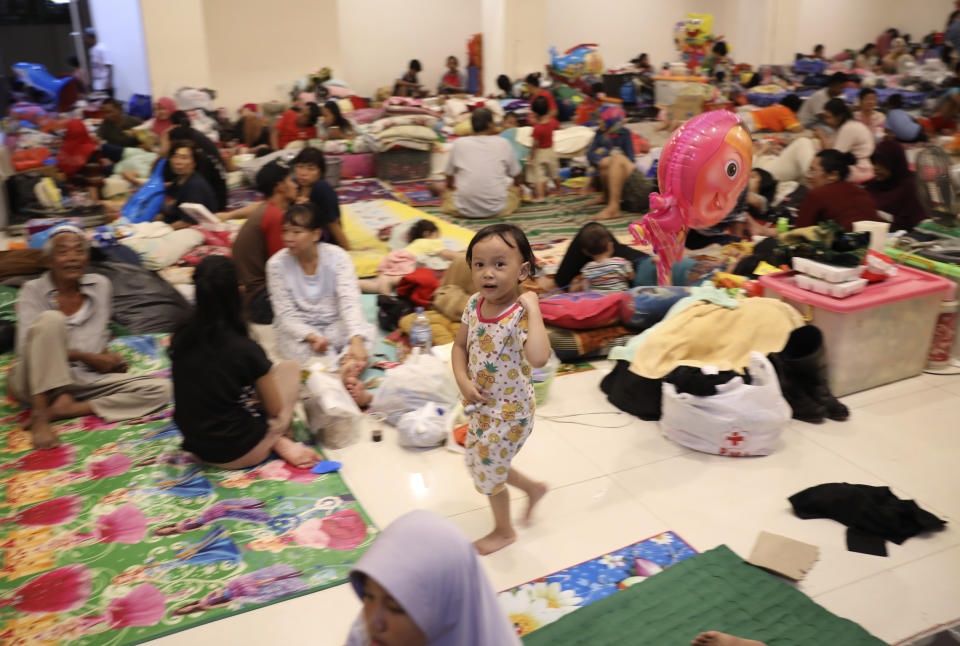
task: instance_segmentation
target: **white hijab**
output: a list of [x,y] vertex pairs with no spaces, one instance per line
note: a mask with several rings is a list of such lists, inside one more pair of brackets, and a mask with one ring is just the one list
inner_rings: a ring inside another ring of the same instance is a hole
[[[359,597],[363,594],[363,574],[372,577],[401,605],[426,636],[428,646],[521,646],[521,641],[499,606],[497,597],[488,580],[472,543],[449,521],[430,512],[418,510],[404,515],[389,525],[351,571],[351,582]],[[362,611],[350,634],[347,646],[369,646]]]

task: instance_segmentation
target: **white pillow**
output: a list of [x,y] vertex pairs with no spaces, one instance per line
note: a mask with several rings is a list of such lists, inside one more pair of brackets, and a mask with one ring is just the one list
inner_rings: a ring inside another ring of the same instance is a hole
[[[132,236],[122,239],[121,243],[135,251],[140,257],[144,267],[155,271],[175,264],[188,252],[204,242],[203,232],[190,228],[174,230],[168,225],[163,225],[170,231],[162,232],[155,226],[148,231],[136,232]],[[155,225],[164,223],[149,223]]]

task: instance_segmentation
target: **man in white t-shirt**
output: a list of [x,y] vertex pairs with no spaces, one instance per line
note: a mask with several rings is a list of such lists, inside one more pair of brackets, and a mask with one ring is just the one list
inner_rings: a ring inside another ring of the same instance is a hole
[[451,150],[446,172],[448,189],[444,195],[442,212],[469,218],[485,218],[510,214],[518,208],[520,201],[519,189],[515,184],[522,170],[511,145],[507,139],[498,136],[492,113],[488,108],[478,108],[470,115],[474,136],[457,138]]
[[799,122],[806,128],[810,128],[815,125],[821,125],[825,123],[822,117],[824,107],[829,100],[842,96],[847,80],[846,74],[838,72],[830,76],[827,87],[823,88],[806,98],[796,115]]
[[104,44],[98,42],[96,32],[91,28],[87,28],[84,35],[84,43],[88,50],[88,58],[90,70],[91,87],[94,92],[104,92],[112,98],[114,96],[113,65],[111,54]]

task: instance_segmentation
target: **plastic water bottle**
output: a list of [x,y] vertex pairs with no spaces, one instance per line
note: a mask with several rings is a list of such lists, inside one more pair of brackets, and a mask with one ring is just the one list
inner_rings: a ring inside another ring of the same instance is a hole
[[410,336],[411,354],[415,355],[430,354],[432,343],[432,332],[429,320],[425,313],[423,307],[416,307],[416,316],[410,330]]

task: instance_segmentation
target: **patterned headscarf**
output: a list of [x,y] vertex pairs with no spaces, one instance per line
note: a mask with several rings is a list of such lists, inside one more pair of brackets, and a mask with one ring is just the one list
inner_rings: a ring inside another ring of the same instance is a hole
[[613,131],[623,126],[626,116],[625,110],[618,106],[609,105],[602,108],[600,112],[601,118],[604,124],[605,130],[609,131]]

